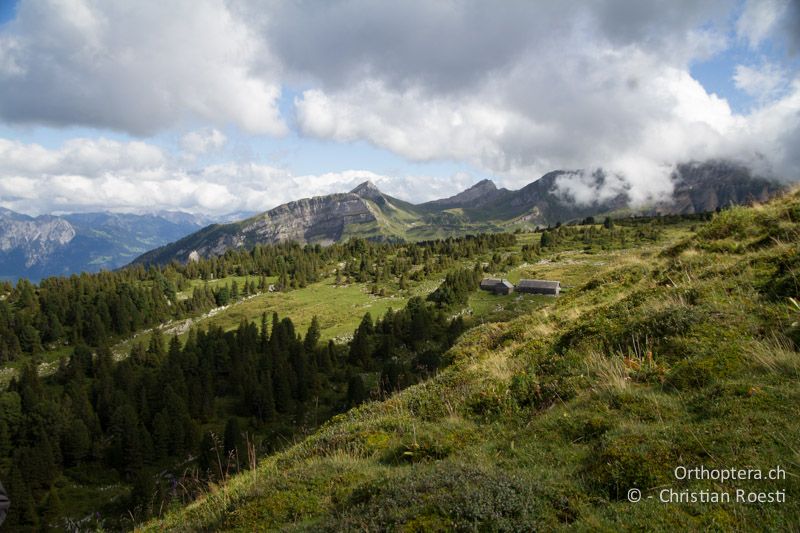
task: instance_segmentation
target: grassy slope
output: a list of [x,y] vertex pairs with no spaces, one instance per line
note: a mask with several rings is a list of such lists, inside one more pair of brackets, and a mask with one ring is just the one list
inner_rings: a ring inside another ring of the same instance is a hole
[[[618,530],[621,526],[637,529],[792,530],[800,521],[800,407],[800,356],[787,340],[797,313],[786,297],[798,295],[800,193],[762,208],[728,210],[694,235],[662,250],[615,252],[602,261],[570,263],[570,258],[532,268],[572,279],[573,289],[533,313],[503,324],[485,324],[469,331],[451,351],[452,365],[432,380],[340,416],[294,447],[263,460],[260,467],[210,491],[207,497],[143,526],[146,531],[201,529],[379,530],[532,529]],[[787,491],[786,504],[664,504],[657,501],[660,488]],[[780,482],[754,481],[722,484],[711,481],[676,481],[672,472],[675,465],[769,469],[780,464],[790,475]],[[626,502],[627,490],[641,487],[646,499],[636,504]]]

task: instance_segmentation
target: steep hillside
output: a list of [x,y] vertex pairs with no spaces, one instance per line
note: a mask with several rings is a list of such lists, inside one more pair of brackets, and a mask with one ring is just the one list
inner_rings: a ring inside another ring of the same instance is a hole
[[149,215],[119,214],[104,212],[55,216],[45,215],[34,218],[0,208],[0,279],[15,280],[19,277],[26,277],[35,281],[43,277],[118,268],[149,249],[177,239],[200,228],[205,223],[204,219],[186,213],[166,212]]
[[210,226],[169,245],[152,251],[140,257],[136,261],[146,264],[167,262],[173,259],[187,261],[193,252],[204,258],[221,254],[229,249],[248,248],[258,243],[274,243],[284,241],[290,241],[327,244],[341,239],[347,233],[353,232],[360,227],[373,227],[379,224],[379,209],[369,197],[373,196],[372,191],[365,188],[366,198],[352,192],[304,199],[284,204],[264,213],[239,222]]
[[[563,191],[561,180],[572,179],[579,174],[584,186],[601,191],[607,178],[601,170],[588,175],[565,171],[553,171],[519,190],[498,189],[491,180],[484,180],[454,196],[417,205],[386,195],[370,182],[363,183],[350,192],[300,200],[288,203],[243,221],[211,227],[137,258],[136,263],[163,264],[173,260],[187,261],[194,251],[201,257],[223,254],[226,250],[291,240],[303,243],[327,244],[352,237],[362,237],[380,240],[405,239],[415,241],[484,232],[504,231],[510,228],[544,226],[610,213],[629,214],[629,197],[624,191],[602,201],[578,202]],[[692,213],[708,211],[721,207],[765,200],[784,189],[780,184],[752,175],[746,168],[723,162],[680,165],[675,173],[675,197],[636,207],[638,213]]]
[[[541,310],[505,323],[488,323],[468,331],[446,355],[452,364],[434,378],[379,402],[373,402],[338,417],[288,450],[265,458],[258,468],[209,491],[203,499],[142,526],[143,531],[183,530],[406,531],[485,530],[794,530],[800,511],[800,422],[800,303],[800,190],[762,206],[728,209],[669,244],[609,253],[599,260],[582,252],[560,253],[525,268],[526,274],[570,281],[568,290]],[[726,481],[682,474],[682,469],[749,469],[760,474]]]

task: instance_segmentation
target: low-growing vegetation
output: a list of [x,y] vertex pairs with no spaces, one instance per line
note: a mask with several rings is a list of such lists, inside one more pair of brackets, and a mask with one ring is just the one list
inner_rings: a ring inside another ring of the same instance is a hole
[[[435,376],[385,399],[368,403],[337,416],[296,445],[262,459],[258,468],[233,478],[188,507],[177,507],[141,527],[143,531],[276,529],[302,531],[379,530],[423,531],[480,530],[794,530],[800,516],[800,441],[799,308],[800,193],[794,192],[766,205],[721,211],[707,224],[695,220],[695,232],[682,227],[665,240],[631,250],[608,249],[590,263],[581,251],[558,249],[545,262],[511,267],[510,274],[533,271],[571,280],[562,296],[506,322],[481,324],[465,333],[444,356],[451,364]],[[765,472],[780,466],[786,473],[782,479],[722,481],[675,476],[677,467],[748,468]],[[785,494],[783,501],[744,503],[736,500],[736,491]],[[731,500],[714,503],[679,500],[681,494],[699,493],[729,493]],[[630,501],[630,489],[641,490],[641,501]]]

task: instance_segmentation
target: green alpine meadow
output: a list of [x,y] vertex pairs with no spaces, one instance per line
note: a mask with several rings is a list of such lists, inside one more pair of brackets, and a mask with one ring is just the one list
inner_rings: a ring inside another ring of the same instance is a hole
[[[371,401],[331,419],[315,432],[282,451],[261,459],[254,468],[208,490],[198,501],[138,526],[143,531],[182,530],[398,531],[673,530],[793,530],[800,515],[798,464],[800,381],[800,281],[800,193],[794,192],[762,206],[733,208],[714,215],[709,222],[650,223],[662,234],[655,242],[622,247],[605,240],[614,232],[593,226],[564,230],[564,243],[535,262],[508,271],[561,279],[567,287],[562,295],[509,319],[475,324],[442,356],[448,363],[432,377],[380,401]],[[680,469],[758,469],[764,479],[688,478]],[[772,501],[737,502],[736,492],[773,494]],[[728,500],[722,503],[701,502],[703,492]],[[641,490],[641,501],[628,501],[631,488]],[[786,472],[780,479],[766,479],[774,468]]]

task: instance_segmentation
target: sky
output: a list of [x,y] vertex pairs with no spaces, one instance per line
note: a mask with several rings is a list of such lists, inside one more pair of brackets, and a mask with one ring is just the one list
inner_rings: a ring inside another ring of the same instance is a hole
[[[487,177],[502,187],[517,189],[554,169],[603,169],[614,177],[590,195],[601,197],[624,189],[635,204],[659,200],[672,193],[672,170],[681,162],[730,158],[762,175],[792,182],[800,178],[800,0],[536,1],[407,0],[403,2],[356,0],[170,0],[0,0],[0,205],[30,215],[107,210],[139,212],[172,209],[213,215],[241,211],[262,211],[294,199],[349,190],[368,178],[389,195],[416,202],[449,196]],[[579,172],[562,190],[586,190]]]

